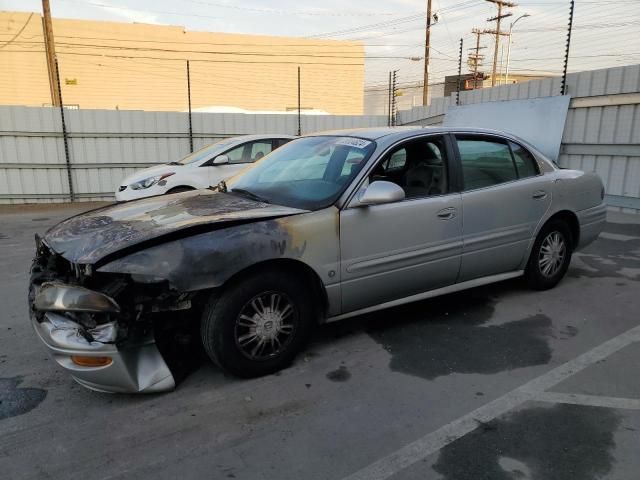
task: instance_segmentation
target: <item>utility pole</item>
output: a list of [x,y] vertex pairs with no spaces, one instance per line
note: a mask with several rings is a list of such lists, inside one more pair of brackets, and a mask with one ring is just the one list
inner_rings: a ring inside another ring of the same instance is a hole
[[503,0],[484,0],[497,5],[498,11],[497,16],[486,20],[490,22],[496,21],[494,54],[492,70],[492,76],[491,83],[492,87],[495,86],[496,80],[497,61],[498,57],[500,39],[500,35],[507,35],[501,32],[500,28],[502,19],[513,15],[512,13],[502,14],[503,7],[515,7],[517,4]]
[[42,17],[45,49],[50,89],[51,102],[54,107],[58,107],[61,106],[61,101],[59,91],[57,87],[57,82],[58,74],[56,62],[55,45],[54,41],[50,9],[49,0],[42,0],[43,18]]
[[480,38],[483,32],[476,28],[472,28],[472,33],[476,36],[476,40],[475,47],[468,50],[475,51],[475,53],[469,54],[467,61],[468,65],[472,71],[474,80],[474,89],[478,89],[478,71],[484,59],[484,55],[479,54],[480,50],[487,47],[480,47]]
[[429,74],[428,70],[429,66],[430,46],[430,39],[431,17],[431,8],[432,0],[427,0],[427,10],[426,23],[425,44],[424,66],[423,91],[423,105],[426,106],[428,105],[429,94],[428,90]]

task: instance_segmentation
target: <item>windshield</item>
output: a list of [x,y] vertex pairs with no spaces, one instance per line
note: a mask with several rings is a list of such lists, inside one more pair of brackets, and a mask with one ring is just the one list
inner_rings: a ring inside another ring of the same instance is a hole
[[298,139],[290,142],[271,153],[227,182],[227,192],[250,196],[271,203],[297,208],[312,210],[324,208],[334,203],[355,176],[361,169],[375,149],[375,142],[353,137],[319,136]]
[[230,139],[224,139],[214,143],[206,146],[188,155],[182,159],[174,163],[185,165],[204,160],[211,157],[217,153],[221,153],[227,147],[232,145],[234,141]]

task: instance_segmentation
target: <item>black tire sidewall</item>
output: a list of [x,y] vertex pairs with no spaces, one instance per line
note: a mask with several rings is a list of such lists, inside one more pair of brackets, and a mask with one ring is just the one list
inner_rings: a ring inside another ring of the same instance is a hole
[[[571,231],[567,224],[560,220],[552,220],[545,225],[539,233],[533,246],[525,274],[528,284],[533,288],[539,290],[544,290],[552,288],[557,285],[566,273],[570,263],[573,250],[573,240]],[[566,245],[566,252],[563,264],[558,272],[554,275],[550,277],[546,276],[541,272],[538,259],[541,247],[544,240],[548,235],[555,231],[562,235]]]
[[[294,276],[275,272],[269,271],[247,277],[228,286],[219,295],[213,296],[205,306],[201,324],[201,333],[204,349],[212,360],[225,371],[234,375],[247,378],[270,374],[288,366],[309,339],[314,325],[313,303],[305,284]],[[261,293],[269,291],[282,292],[291,299],[298,311],[298,324],[291,341],[284,351],[272,359],[258,361],[247,358],[236,345],[235,336],[235,324],[237,316],[248,301]]]

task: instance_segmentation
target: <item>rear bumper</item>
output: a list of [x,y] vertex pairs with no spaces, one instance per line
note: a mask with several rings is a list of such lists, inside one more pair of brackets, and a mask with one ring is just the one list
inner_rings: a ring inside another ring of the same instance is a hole
[[583,248],[593,242],[603,230],[606,222],[606,216],[607,208],[604,203],[594,207],[577,212],[578,219],[580,226],[580,238],[576,250]]
[[[49,298],[56,298],[56,304],[47,309],[44,296],[36,295],[34,304],[38,310],[45,311],[40,320],[32,315],[32,323],[37,335],[47,348],[52,356],[61,367],[68,371],[77,382],[91,389],[104,392],[143,393],[152,393],[172,390],[175,386],[174,377],[159,351],[152,336],[134,345],[120,348],[112,341],[116,332],[109,332],[110,325],[103,325],[104,329],[97,328],[98,333],[93,340],[88,340],[83,327],[64,314],[64,309],[69,306],[68,311],[74,310],[73,305],[64,305],[59,302],[66,297],[62,295],[53,295],[49,292]],[[98,366],[87,366],[78,364],[72,360],[72,356],[83,357],[107,357],[112,360],[108,365]],[[59,285],[60,289],[64,288],[67,292],[77,287],[65,285]],[[82,294],[86,296],[88,291],[102,297],[100,293],[82,289]],[[105,341],[99,341],[95,338],[100,338]]]

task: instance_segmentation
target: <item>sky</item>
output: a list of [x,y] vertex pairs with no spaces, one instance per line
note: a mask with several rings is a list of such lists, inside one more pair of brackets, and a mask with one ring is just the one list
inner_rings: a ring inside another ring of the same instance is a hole
[[[352,40],[362,41],[366,48],[366,87],[384,89],[389,70],[398,70],[399,85],[408,85],[422,80],[426,0],[371,0],[357,2],[340,0],[266,0],[260,1],[197,0],[50,0],[53,17],[179,25],[191,30]],[[640,63],[640,0],[576,0],[569,72]],[[503,21],[503,30],[507,32],[510,23],[525,13],[530,16],[520,18],[513,28],[510,68],[511,72],[560,74],[562,70],[569,10],[569,0],[520,0],[517,7],[506,9],[514,15]],[[433,10],[439,18],[431,30],[430,83],[441,82],[445,75],[455,74],[458,68],[459,40],[463,39],[463,72],[468,70],[466,63],[468,49],[475,45],[475,36],[471,32],[471,28],[494,29],[496,24],[485,21],[496,14],[496,6],[484,0],[433,0]],[[41,2],[37,0],[0,0],[0,10],[41,11]],[[481,43],[486,58],[484,70],[489,70],[493,56],[494,37],[482,34]],[[505,61],[506,51],[499,56]]]

